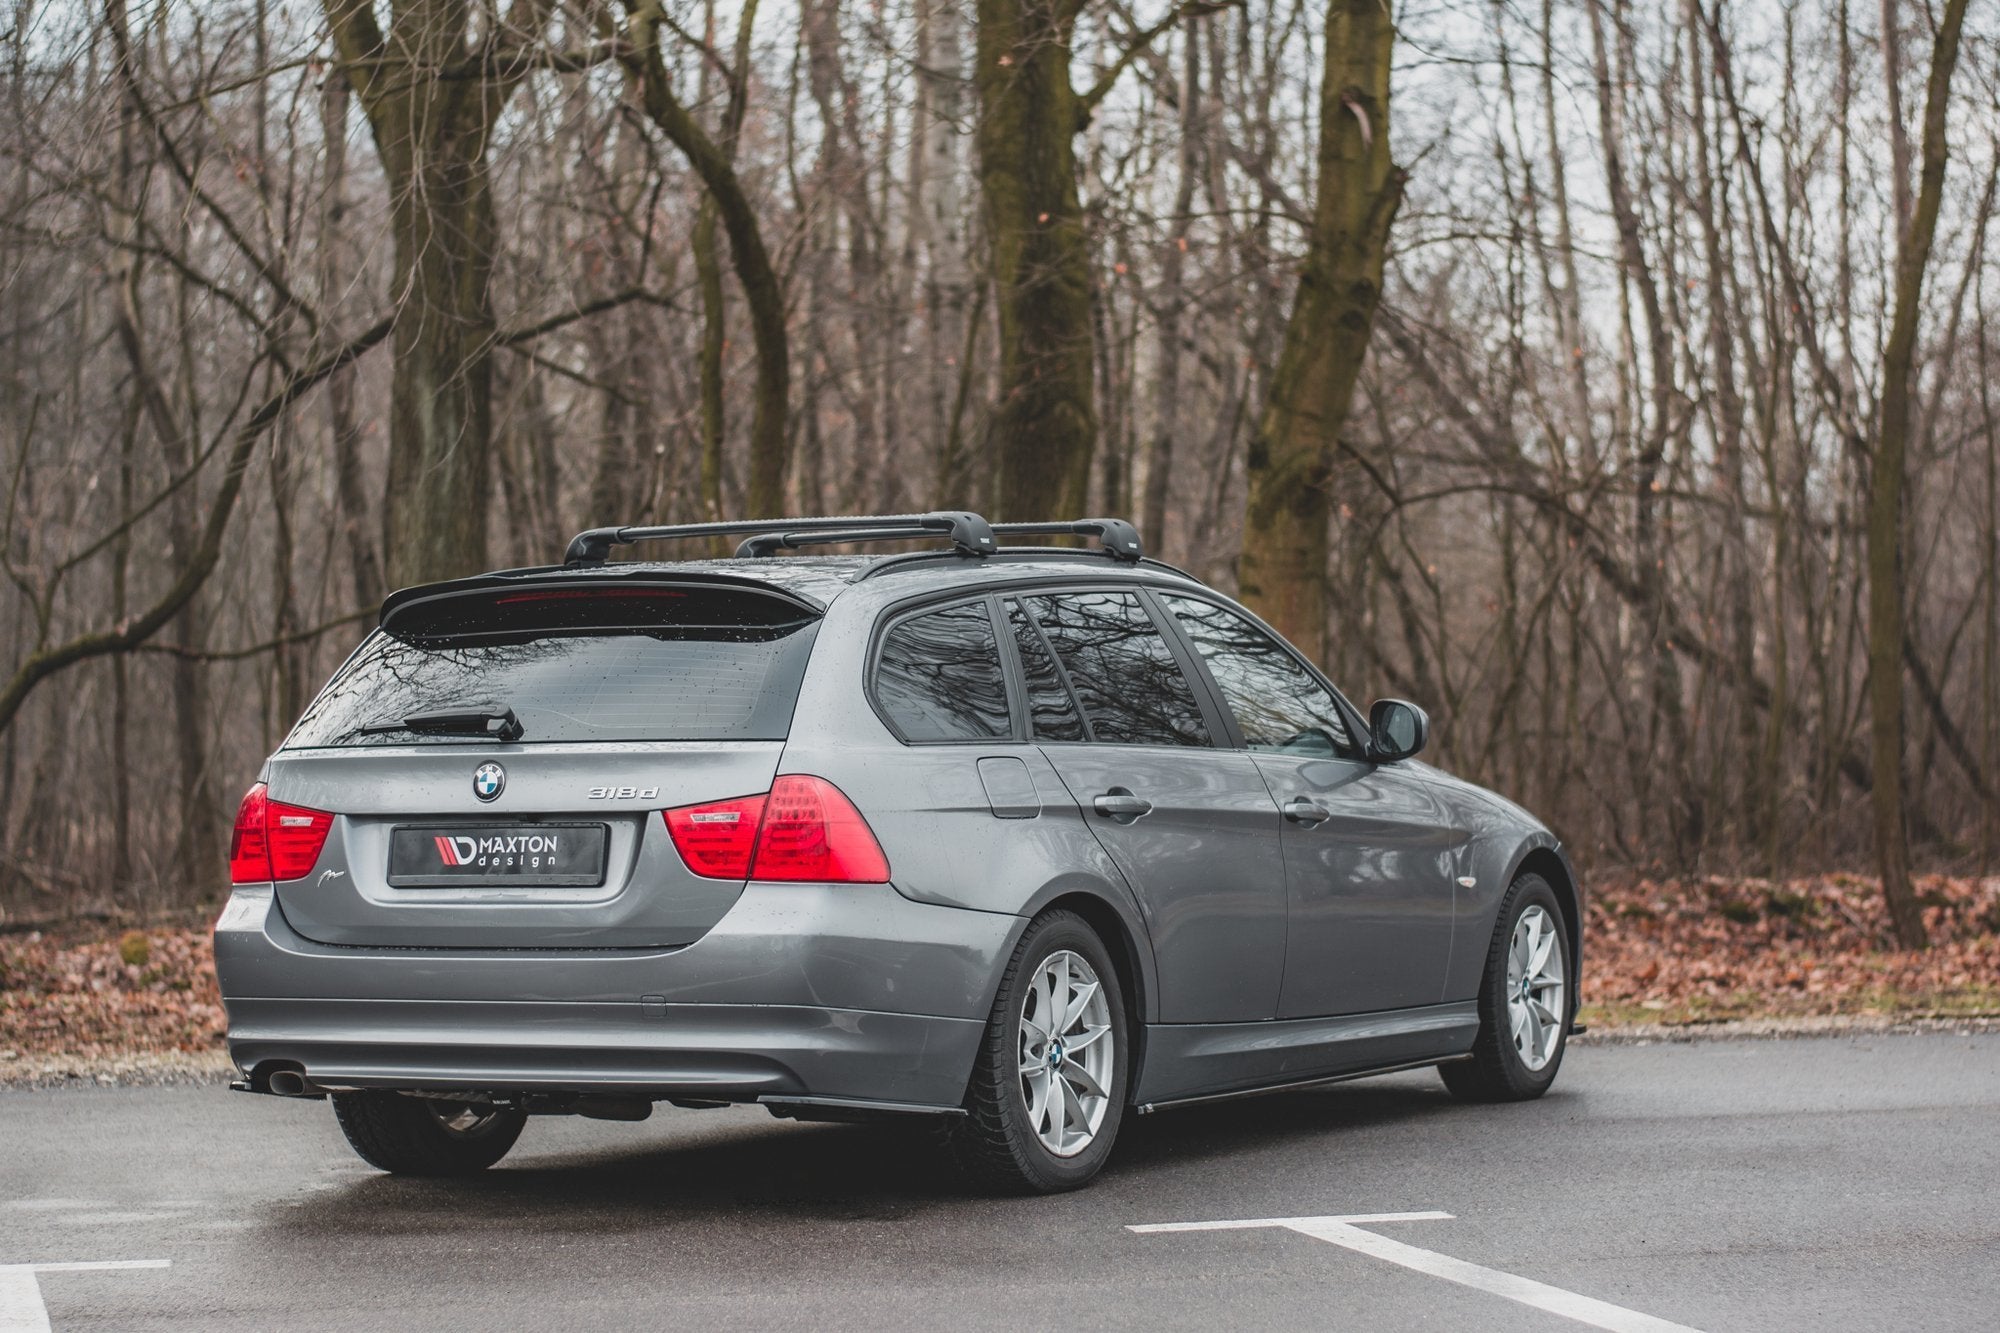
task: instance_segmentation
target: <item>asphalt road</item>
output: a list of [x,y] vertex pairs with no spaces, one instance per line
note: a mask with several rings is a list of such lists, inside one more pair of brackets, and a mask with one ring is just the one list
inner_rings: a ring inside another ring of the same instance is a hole
[[[663,1111],[641,1126],[538,1118],[503,1166],[472,1182],[407,1182],[378,1175],[349,1154],[325,1105],[240,1096],[214,1087],[0,1090],[0,1330],[23,1309],[21,1265],[166,1259],[167,1268],[39,1272],[33,1279],[53,1329],[263,1329],[996,1328],[1576,1329],[1585,1325],[1493,1292],[1495,1286],[1620,1307],[1611,1325],[1643,1329],[1643,1315],[1699,1329],[1995,1329],[2000,1311],[2000,1035],[1882,1036],[1573,1049],[1555,1093],[1524,1107],[1458,1107],[1427,1072],[1131,1120],[1112,1166],[1091,1190],[1053,1199],[966,1198],[935,1156],[909,1138],[871,1127],[791,1125],[754,1110]],[[1389,1257],[1289,1228],[1136,1233],[1145,1224],[1431,1211],[1451,1218],[1362,1224]]]

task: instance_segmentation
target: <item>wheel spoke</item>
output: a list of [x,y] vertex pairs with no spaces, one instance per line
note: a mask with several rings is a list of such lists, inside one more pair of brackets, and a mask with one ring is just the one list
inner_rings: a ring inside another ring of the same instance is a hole
[[1039,1065],[1032,1071],[1024,1071],[1027,1084],[1028,1113],[1030,1122],[1038,1134],[1043,1133],[1043,1123],[1047,1116],[1049,1108],[1050,1079],[1045,1065]]
[[1531,959],[1531,964],[1528,970],[1530,975],[1542,975],[1546,970],[1555,946],[1556,938],[1552,930],[1542,936]]
[[1093,1045],[1110,1032],[1109,1025],[1084,1026],[1078,1033],[1064,1035],[1064,1047],[1066,1052],[1074,1054],[1084,1050]]
[[1051,1080],[1058,1092],[1061,1108],[1061,1115],[1057,1126],[1060,1145],[1066,1149],[1069,1145],[1072,1125],[1077,1136],[1087,1140],[1090,1133],[1087,1117],[1075,1090],[1067,1079],[1058,1077]]
[[1073,995],[1060,1023],[1060,1032],[1066,1035],[1077,1025],[1085,1011],[1097,995],[1101,985],[1094,981],[1087,981],[1075,986]]
[[1037,976],[1035,982],[1036,1015],[1039,1024],[1044,1030],[1045,1035],[1053,1035],[1056,1030],[1053,1016],[1057,1011],[1053,990],[1054,978],[1052,970],[1045,966]]
[[1073,1091],[1095,1097],[1104,1097],[1109,1096],[1098,1081],[1083,1064],[1065,1055],[1060,1074],[1071,1086]]

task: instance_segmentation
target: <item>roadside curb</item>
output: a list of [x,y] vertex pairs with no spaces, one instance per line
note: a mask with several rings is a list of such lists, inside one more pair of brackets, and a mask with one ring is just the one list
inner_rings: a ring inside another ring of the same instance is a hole
[[234,1070],[223,1051],[210,1052],[132,1053],[118,1056],[85,1059],[61,1056],[23,1056],[0,1063],[0,1089],[47,1089],[86,1086],[148,1087],[222,1085],[234,1077]]
[[1716,1041],[1801,1039],[1866,1035],[1902,1035],[1925,1034],[1970,1035],[2000,1032],[2000,1014],[1875,1014],[1757,1018],[1686,1024],[1641,1024],[1613,1027],[1592,1026],[1588,1031],[1571,1037],[1572,1044],[1582,1046],[1669,1043],[1689,1044]]

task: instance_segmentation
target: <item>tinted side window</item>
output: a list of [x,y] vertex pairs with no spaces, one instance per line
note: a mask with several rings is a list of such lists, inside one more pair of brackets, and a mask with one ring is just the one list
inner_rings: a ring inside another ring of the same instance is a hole
[[1250,749],[1329,757],[1351,751],[1350,737],[1333,695],[1281,644],[1245,618],[1206,601],[1163,594],[1162,600],[1201,654]]
[[1046,633],[1071,680],[1098,742],[1158,745],[1206,746],[1212,743],[1193,691],[1167,644],[1135,593],[1089,592],[1027,598],[1028,609]]
[[1022,664],[1030,715],[1032,737],[1038,740],[1072,742],[1086,739],[1084,727],[1075,703],[1045,642],[1018,602],[1009,600],[1008,612]]
[[1008,737],[1011,732],[1007,696],[995,635],[984,602],[959,605],[906,618],[895,625],[884,638],[874,681],[875,698],[898,731],[909,741],[972,740]]

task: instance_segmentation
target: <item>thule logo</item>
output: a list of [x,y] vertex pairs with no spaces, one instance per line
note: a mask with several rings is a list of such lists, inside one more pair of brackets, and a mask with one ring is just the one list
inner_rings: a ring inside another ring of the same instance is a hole
[[655,800],[659,793],[659,787],[613,786],[599,786],[588,789],[588,799],[597,800]]

